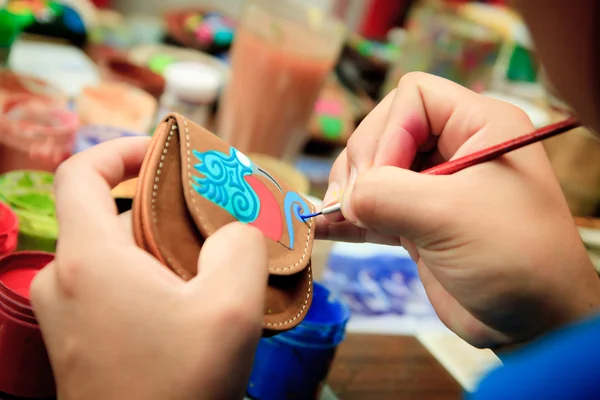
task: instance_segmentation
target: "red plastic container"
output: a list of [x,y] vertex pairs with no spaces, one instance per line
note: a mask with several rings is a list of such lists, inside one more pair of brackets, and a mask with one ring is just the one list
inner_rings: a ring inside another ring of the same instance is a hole
[[18,220],[15,214],[7,204],[0,202],[0,257],[15,250],[17,246],[18,232]]
[[364,37],[371,40],[385,41],[389,30],[400,24],[401,20],[401,16],[405,9],[414,2],[411,0],[370,0],[364,10],[364,16],[359,29],[359,33]]
[[40,330],[29,300],[29,286],[35,274],[54,259],[54,254],[42,252],[16,252],[0,257],[0,333],[0,388],[0,392],[17,397],[30,399],[56,397],[56,391],[55,384],[50,363]]

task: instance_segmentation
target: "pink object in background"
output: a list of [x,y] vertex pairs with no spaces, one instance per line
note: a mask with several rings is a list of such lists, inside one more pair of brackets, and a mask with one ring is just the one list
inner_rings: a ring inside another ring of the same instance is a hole
[[0,257],[13,251],[17,248],[18,232],[18,220],[15,214],[7,204],[0,202]]
[[32,169],[54,171],[59,164],[70,155],[75,133],[77,128],[77,117],[67,110],[67,98],[61,91],[41,79],[16,73],[6,69],[0,69],[0,173],[18,169]]
[[0,173],[16,170],[30,169],[54,172],[59,164],[71,155],[74,140],[78,125],[78,120],[77,116],[60,105],[58,105],[51,99],[35,95],[20,94],[11,97],[4,101],[0,109]]
[[201,24],[197,29],[195,32],[195,35],[198,41],[202,43],[209,43],[212,41],[213,37],[213,33],[212,33],[209,25],[207,24]]
[[339,102],[335,101],[320,99],[315,105],[315,113],[322,115],[337,116],[342,114],[343,112],[342,106]]

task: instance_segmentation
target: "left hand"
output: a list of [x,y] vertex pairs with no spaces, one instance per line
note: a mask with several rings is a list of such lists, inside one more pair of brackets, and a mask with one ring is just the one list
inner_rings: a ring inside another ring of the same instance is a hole
[[147,139],[127,138],[102,144],[73,157],[62,164],[56,175],[56,199],[60,231],[55,261],[41,271],[32,282],[31,298],[49,354],[57,384],[58,397],[64,400],[157,399],[240,399],[244,395],[255,349],[261,334],[267,279],[266,241],[258,230],[238,223],[226,226],[206,240],[200,255],[198,276],[185,282],[136,245],[130,231],[117,216],[116,207],[110,191],[113,186],[138,173],[148,143]]

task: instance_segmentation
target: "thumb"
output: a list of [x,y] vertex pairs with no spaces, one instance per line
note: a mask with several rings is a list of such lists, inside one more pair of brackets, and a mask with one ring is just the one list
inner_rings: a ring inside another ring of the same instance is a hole
[[266,242],[261,232],[257,229],[241,223],[232,223],[220,229],[206,240],[202,248],[198,263],[198,275],[189,282],[190,290],[201,297],[209,294],[212,304],[216,309],[231,310],[244,310],[243,317],[253,323],[262,321],[265,301],[268,276],[268,263]]
[[453,194],[456,190],[450,177],[425,175],[397,167],[381,167],[367,171],[358,177],[350,193],[346,194],[342,202],[342,213],[347,220],[365,228],[382,234],[408,238],[418,243],[422,239],[426,238],[451,224],[457,212],[458,203],[452,199],[458,199]]

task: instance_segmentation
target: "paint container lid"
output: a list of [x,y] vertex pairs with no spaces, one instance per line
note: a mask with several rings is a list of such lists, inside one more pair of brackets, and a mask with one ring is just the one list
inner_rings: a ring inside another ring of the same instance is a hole
[[[29,241],[25,240],[19,242],[21,249],[54,251],[53,243],[56,239],[58,235],[58,223],[55,214],[55,204],[53,194],[47,191],[31,189],[14,189],[4,194],[9,203],[12,207],[19,220],[19,232],[22,239],[30,239],[32,246],[23,247]],[[41,247],[37,247],[34,243],[39,241],[44,242],[48,241],[52,244],[45,245]]]
[[53,193],[45,190],[17,188],[17,189],[7,190],[4,195],[10,205],[16,210],[23,210],[42,216],[55,217],[55,203]]
[[17,245],[18,229],[18,219],[16,215],[9,206],[8,204],[0,201],[0,256],[11,252],[15,250]]
[[9,205],[18,216],[20,211],[24,211],[29,214],[55,219],[55,203],[53,191],[53,175],[42,171],[15,171],[0,176],[0,191],[2,194],[2,200]]
[[53,192],[53,175],[48,173],[36,171],[14,171],[0,176],[0,193],[3,201],[10,205],[19,222],[19,235],[18,250],[33,250],[54,251],[58,232],[58,224],[55,213],[55,204]]
[[11,253],[0,258],[0,301],[4,309],[8,308],[11,314],[21,314],[31,318],[35,318],[31,308],[30,297],[30,285],[34,278],[40,270],[54,260],[54,256],[52,253],[35,251],[29,252],[24,252]]
[[178,99],[195,103],[200,103],[209,104],[214,102],[217,98],[222,81],[222,76],[218,70],[211,66],[204,63],[191,61],[189,62],[175,62],[169,65],[165,71],[165,78],[167,82],[167,90],[175,95]]
[[313,288],[313,297],[312,304],[304,320],[295,328],[277,335],[272,339],[283,341],[298,347],[329,348],[338,346],[342,342],[345,337],[345,331],[346,325],[350,317],[350,311],[347,305],[332,295],[330,291],[322,285],[315,282]]
[[[14,211],[19,220],[20,231],[21,235],[26,235],[40,239],[49,239],[56,240],[58,235],[58,226],[57,219],[53,216],[51,216],[40,214],[23,209],[15,209]],[[52,248],[48,249],[52,251]]]
[[54,174],[45,171],[29,170],[16,170],[0,175],[0,191],[8,190],[14,188],[35,188],[41,190],[53,191]]

